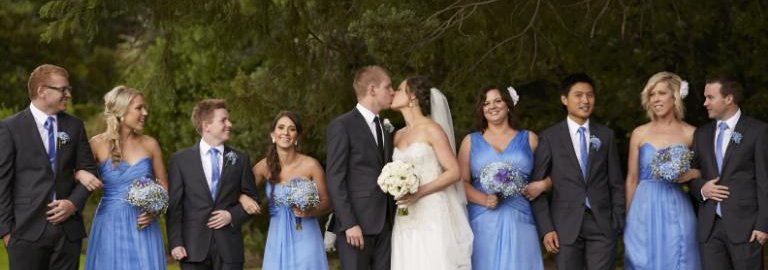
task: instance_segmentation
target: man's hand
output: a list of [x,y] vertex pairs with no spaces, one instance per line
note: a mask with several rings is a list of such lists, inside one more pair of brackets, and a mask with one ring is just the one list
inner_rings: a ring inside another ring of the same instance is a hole
[[7,247],[10,241],[11,234],[9,233],[5,235],[2,238],[5,245]]
[[543,239],[543,243],[547,251],[551,253],[555,254],[559,252],[559,238],[556,232],[554,231],[553,231],[546,233]]
[[258,214],[261,212],[260,205],[254,200],[248,196],[244,194],[241,194],[239,198],[239,202],[243,207],[247,214],[251,215]]
[[75,174],[75,178],[78,182],[84,186],[85,186],[88,191],[93,191],[95,190],[103,187],[103,183],[95,176],[89,172],[84,170],[78,170]]
[[49,209],[46,213],[48,222],[49,222],[55,225],[61,223],[67,219],[76,212],[76,208],[72,202],[66,199],[61,200],[56,200],[47,205]]
[[185,248],[182,246],[177,246],[171,250],[171,254],[175,261],[180,261],[188,256]]
[[725,199],[727,199],[729,194],[728,187],[726,186],[715,184],[720,181],[719,177],[708,181],[702,186],[701,190],[702,196],[707,199],[711,199],[716,201],[721,202]]
[[219,229],[225,226],[230,224],[231,220],[231,214],[226,210],[219,210],[212,212],[212,214],[208,221],[207,226],[212,229]]
[[756,240],[761,245],[765,244],[766,240],[768,240],[768,233],[756,230],[753,230],[750,238],[750,242],[752,242]]
[[359,225],[355,225],[345,231],[347,243],[352,246],[357,248],[361,250],[364,248],[364,239],[362,231],[360,226]]

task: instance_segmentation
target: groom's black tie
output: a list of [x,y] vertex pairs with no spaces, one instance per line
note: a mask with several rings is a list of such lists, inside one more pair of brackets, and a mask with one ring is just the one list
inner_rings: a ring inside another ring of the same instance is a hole
[[380,120],[378,117],[374,117],[374,122],[376,126],[376,137],[379,154],[382,160],[386,162],[384,151],[383,141],[382,134],[382,129]]

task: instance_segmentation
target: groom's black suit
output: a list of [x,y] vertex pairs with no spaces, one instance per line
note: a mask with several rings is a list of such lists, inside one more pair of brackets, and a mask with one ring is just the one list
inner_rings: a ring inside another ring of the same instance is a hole
[[[327,128],[327,159],[326,178],[336,220],[335,228],[338,235],[337,241],[342,269],[390,269],[390,245],[392,222],[392,215],[394,207],[392,197],[385,194],[377,184],[377,179],[384,165],[391,160],[393,147],[391,134],[385,131],[383,136],[384,146],[384,159],[379,154],[376,140],[365,119],[358,109],[353,110],[334,119]],[[364,235],[364,250],[359,250],[347,244],[345,230],[359,224]]]
[[[63,112],[56,114],[58,134],[67,134],[70,141],[57,143],[55,172],[51,167],[46,150],[32,112],[26,109],[0,122],[0,235],[11,234],[11,240],[7,247],[12,269],[77,269],[78,265],[82,238],[86,235],[81,213],[90,193],[84,186],[75,181],[74,176],[76,170],[86,170],[97,176],[96,168],[83,123],[80,119]],[[46,220],[47,204],[51,203],[55,191],[57,199],[68,199],[76,206],[76,212],[65,221],[57,225],[53,225]]]
[[[170,159],[169,174],[169,191],[170,199],[167,217],[167,234],[170,249],[180,246],[185,247],[188,256],[182,263],[182,269],[230,269],[228,265],[241,268],[244,261],[243,237],[241,231],[241,226],[249,217],[238,200],[240,195],[244,194],[256,198],[257,193],[249,157],[245,154],[225,146],[223,164],[215,201],[212,196],[203,168],[199,145],[199,144],[176,152]],[[212,213],[217,210],[227,210],[232,216],[231,224],[215,230],[206,225]],[[234,161],[227,158],[228,153],[235,153],[237,157]]]
[[[728,144],[723,160],[722,171],[719,175],[715,155],[716,121],[707,124],[697,128],[694,134],[693,150],[695,155],[693,167],[700,169],[703,179],[697,179],[691,182],[691,193],[699,200],[698,223],[698,233],[702,256],[702,265],[707,269],[729,269],[734,266],[738,269],[762,269],[762,246],[756,241],[748,244],[753,229],[768,233],[768,127],[766,123],[741,114],[734,130],[743,136],[738,144],[734,140],[722,142]],[[715,211],[717,202],[713,200],[704,201],[701,195],[701,188],[707,181],[719,177],[721,180],[716,184],[728,186],[730,194],[721,204],[722,217],[717,217]]]
[[[557,259],[558,269],[581,269],[586,265],[599,265],[599,269],[613,269],[612,259],[616,237],[623,228],[625,208],[624,180],[622,176],[614,134],[611,129],[595,123],[589,123],[590,134],[601,141],[599,149],[589,145],[587,180],[584,181],[578,160],[572,142],[567,122],[563,121],[541,132],[539,136],[539,143],[535,153],[535,166],[532,179],[543,179],[549,176],[553,184],[550,198],[542,196],[533,201],[533,207],[537,228],[541,237],[552,231],[556,231],[561,248]],[[590,210],[586,210],[585,199],[588,195],[591,206]],[[589,244],[598,242],[604,245]],[[584,261],[585,256],[589,261]]]

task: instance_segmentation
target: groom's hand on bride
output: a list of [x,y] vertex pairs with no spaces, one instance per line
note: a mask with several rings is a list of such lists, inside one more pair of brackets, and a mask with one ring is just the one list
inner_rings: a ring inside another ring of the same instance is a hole
[[362,250],[364,247],[364,240],[362,231],[360,226],[359,225],[355,225],[345,231],[346,236],[346,240],[349,245],[359,249]]
[[219,229],[231,223],[231,214],[226,210],[217,210],[213,212],[212,212],[211,216],[208,221],[207,226],[212,229]]
[[64,199],[62,200],[58,200],[51,202],[48,206],[49,210],[46,213],[47,217],[47,221],[55,225],[60,223],[64,221],[76,212],[76,208],[72,202],[68,200]]

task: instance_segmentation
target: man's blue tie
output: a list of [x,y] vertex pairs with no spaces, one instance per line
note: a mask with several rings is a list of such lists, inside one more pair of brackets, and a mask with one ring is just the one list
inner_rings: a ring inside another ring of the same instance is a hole
[[[722,172],[722,167],[724,155],[723,150],[723,139],[725,135],[725,131],[729,128],[725,122],[721,122],[718,126],[718,134],[716,138],[715,153],[719,176]],[[716,214],[722,218],[721,207],[720,202],[718,202],[716,206]]]
[[[580,165],[582,173],[584,183],[586,183],[587,179],[588,150],[586,136],[585,134],[586,128],[582,126],[578,130],[579,135],[580,153]],[[585,205],[587,208],[591,208],[591,205],[587,196],[585,200]]]
[[[57,149],[56,138],[54,132],[54,124],[56,120],[53,116],[49,116],[44,124],[44,128],[46,129],[48,146],[47,153],[49,162],[53,172],[56,176],[56,153]],[[56,200],[56,194],[55,187],[52,196],[52,200]]]
[[210,191],[213,199],[215,200],[216,196],[217,188],[217,186],[220,176],[218,157],[219,151],[215,148],[210,148],[209,153],[211,165],[211,184]]

